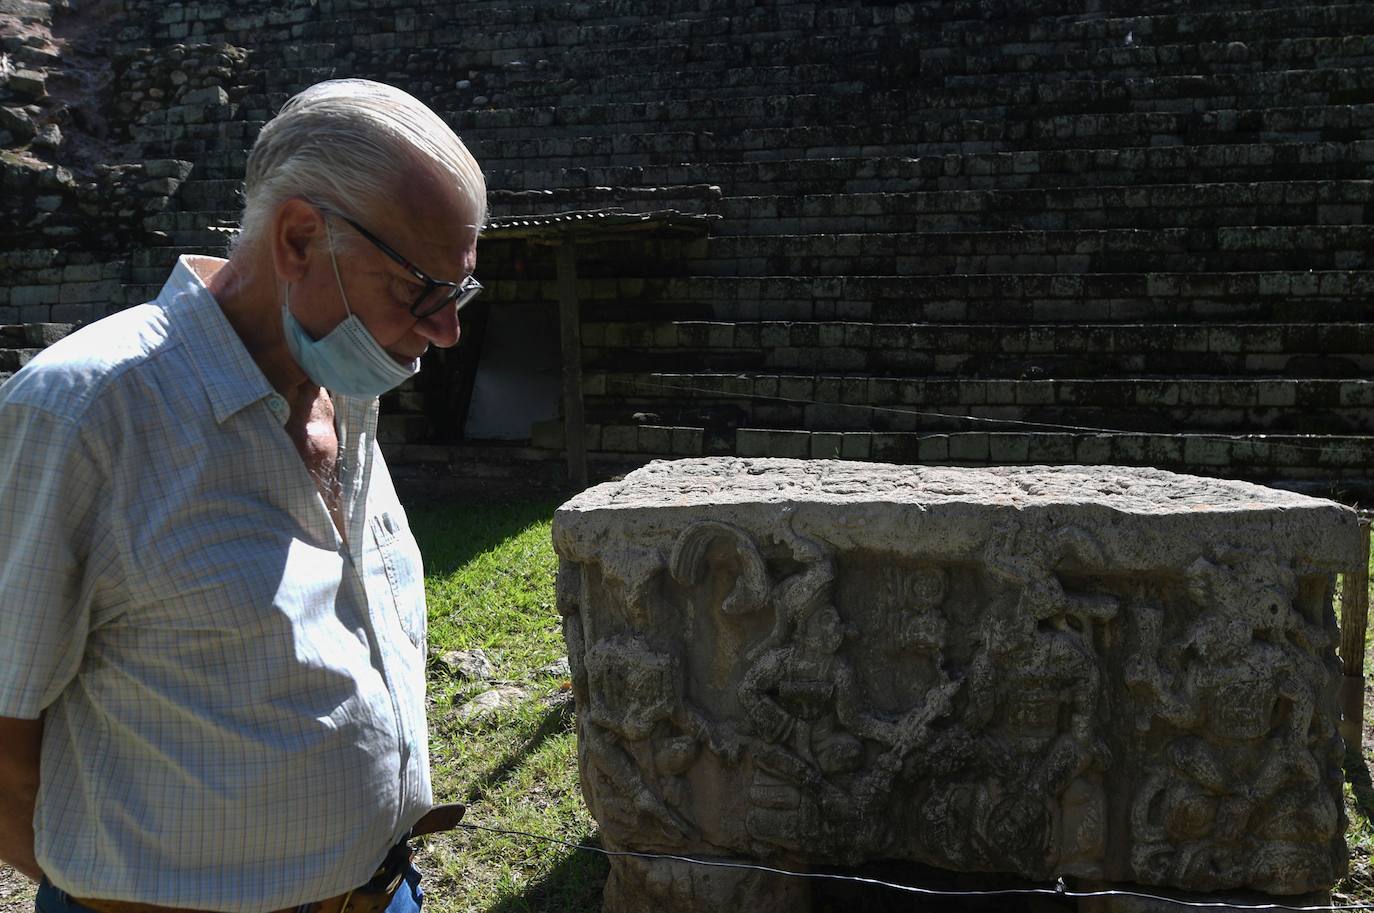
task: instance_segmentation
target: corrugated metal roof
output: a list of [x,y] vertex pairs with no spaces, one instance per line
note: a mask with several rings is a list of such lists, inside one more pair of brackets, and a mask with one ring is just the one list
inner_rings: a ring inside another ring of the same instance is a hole
[[[628,212],[618,209],[569,211],[557,213],[491,217],[480,235],[485,239],[517,239],[590,241],[605,237],[642,232],[699,236],[708,233],[710,223],[722,217],[716,214],[683,213],[676,210],[662,210],[647,212]],[[209,230],[232,235],[238,233],[239,227],[230,225],[210,225]]]
[[683,213],[675,210],[662,210],[647,212],[627,212],[617,208],[610,209],[569,211],[557,213],[508,216],[491,218],[482,233],[482,238],[497,239],[591,240],[601,237],[642,232],[660,232],[668,234],[705,235],[711,222],[720,219],[719,215]]

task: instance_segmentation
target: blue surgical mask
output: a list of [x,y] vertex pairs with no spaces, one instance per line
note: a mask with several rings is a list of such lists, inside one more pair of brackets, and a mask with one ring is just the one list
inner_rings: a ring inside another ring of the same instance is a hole
[[333,248],[332,234],[329,239],[330,257],[347,314],[346,319],[319,340],[313,340],[289,310],[289,284],[286,289],[282,317],[286,345],[292,356],[313,382],[332,392],[355,397],[377,397],[401,384],[419,371],[420,361],[414,358],[409,363],[397,361],[381,346],[358,318],[352,314],[342,284]]

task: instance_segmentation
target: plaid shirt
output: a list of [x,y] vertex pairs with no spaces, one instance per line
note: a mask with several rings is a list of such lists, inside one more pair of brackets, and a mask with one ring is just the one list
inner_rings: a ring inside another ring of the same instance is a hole
[[377,402],[336,397],[348,544],[346,548],[283,425],[290,410],[258,368],[194,270],[198,258],[182,258],[156,300],[92,324],[46,350],[0,389],[0,716],[45,719],[36,825],[36,859],[54,885],[74,895],[246,913],[283,908],[335,895],[367,881],[387,850],[431,805],[424,698],[425,606],[419,553],[375,441]]

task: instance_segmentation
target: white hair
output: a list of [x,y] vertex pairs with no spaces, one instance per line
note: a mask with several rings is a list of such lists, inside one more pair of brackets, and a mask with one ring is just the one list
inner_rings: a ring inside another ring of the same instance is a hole
[[235,248],[251,245],[266,233],[278,207],[289,198],[302,197],[333,212],[351,215],[365,223],[368,211],[393,199],[396,191],[416,168],[432,167],[440,177],[451,177],[476,216],[472,227],[480,230],[486,219],[486,184],[478,164],[457,135],[433,111],[411,95],[393,86],[362,79],[340,79],[319,83],[293,96],[261,131],[248,157],[244,186],[244,209]]

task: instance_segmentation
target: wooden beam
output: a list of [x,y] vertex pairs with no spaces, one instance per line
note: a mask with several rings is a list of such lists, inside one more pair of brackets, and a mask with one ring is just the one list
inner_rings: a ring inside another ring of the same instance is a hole
[[1341,733],[1347,744],[1347,750],[1353,748],[1358,755],[1362,747],[1364,704],[1364,667],[1366,651],[1365,639],[1369,601],[1369,572],[1368,567],[1371,537],[1369,518],[1361,518],[1360,525],[1362,562],[1360,566],[1345,574],[1342,588],[1341,633],[1340,653],[1344,674],[1341,691],[1342,716]]
[[580,305],[577,295],[576,249],[570,238],[556,248],[557,278],[558,283],[564,416],[565,446],[569,482],[577,491],[587,487],[587,468],[584,409],[582,395],[582,355],[580,337]]

